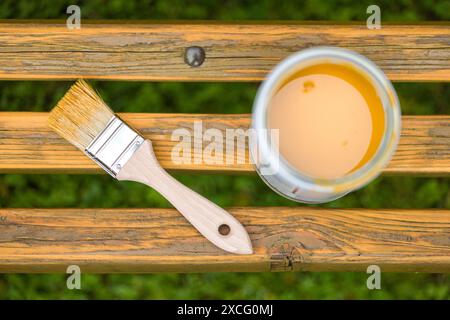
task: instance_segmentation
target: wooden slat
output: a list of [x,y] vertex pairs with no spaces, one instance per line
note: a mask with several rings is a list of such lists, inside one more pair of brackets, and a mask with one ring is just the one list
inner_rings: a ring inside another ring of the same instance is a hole
[[64,272],[68,265],[77,264],[85,272],[189,272],[222,271],[335,271],[366,270],[367,266],[374,264],[379,265],[382,271],[399,271],[450,272],[450,210],[405,210],[325,209],[302,207],[293,208],[271,207],[265,208],[235,208],[229,210],[247,227],[254,246],[254,254],[250,256],[228,254],[215,247],[201,236],[176,210],[168,209],[0,209],[0,272]]
[[[47,113],[11,112],[0,112],[0,173],[97,173],[104,172],[81,152],[61,138],[47,127]],[[157,157],[165,168],[173,170],[186,170],[232,172],[254,172],[253,166],[248,159],[248,150],[243,151],[247,156],[243,164],[209,164],[205,163],[206,157],[199,163],[195,162],[196,155],[201,155],[201,149],[192,148],[191,164],[177,164],[172,161],[171,153],[174,146],[178,141],[171,141],[172,132],[177,129],[184,128],[192,132],[192,146],[194,142],[193,125],[201,121],[204,131],[211,128],[220,129],[223,135],[226,144],[226,129],[247,129],[250,123],[250,116],[246,114],[230,114],[226,115],[202,114],[145,114],[125,113],[120,116],[145,135],[144,136],[152,140]],[[450,176],[450,116],[404,116],[401,141],[397,151],[385,172],[389,174],[408,174],[428,176]],[[195,138],[195,141],[201,141],[201,138]],[[210,142],[204,142],[204,148]],[[224,145],[224,154],[226,149]]]
[[[0,25],[0,79],[74,79],[78,78],[126,80],[239,81],[260,81],[272,67],[291,53],[313,46],[338,46],[355,50],[376,62],[392,80],[423,81],[450,80],[450,25],[446,23],[415,25],[392,25],[384,24],[380,30],[368,30],[364,22],[354,24],[318,23],[298,23],[292,22],[265,24],[259,23],[238,24],[210,22],[165,24],[140,22],[129,24],[108,22],[98,23],[83,21],[80,31],[66,29],[65,21],[53,22],[16,22],[2,21]],[[206,61],[201,67],[193,68],[186,65],[183,58],[185,49],[191,46],[202,46],[206,52]]]

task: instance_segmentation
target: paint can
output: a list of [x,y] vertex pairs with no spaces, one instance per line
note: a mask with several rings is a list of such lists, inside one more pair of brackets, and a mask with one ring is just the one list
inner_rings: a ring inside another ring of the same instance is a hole
[[[284,60],[274,68],[261,85],[254,102],[252,116],[252,127],[253,137],[250,142],[250,154],[260,176],[274,191],[287,198],[298,202],[311,203],[325,203],[339,198],[366,185],[378,176],[387,165],[396,149],[399,140],[401,127],[401,115],[400,106],[396,92],[391,83],[380,68],[367,58],[355,52],[346,49],[331,47],[318,47],[304,50],[294,54]],[[373,86],[381,102],[384,115],[384,128],[378,145],[372,156],[360,167],[344,176],[335,178],[317,178],[303,173],[289,163],[279,151],[272,135],[268,134],[271,129],[268,125],[268,110],[271,99],[284,82],[301,70],[310,66],[324,62],[328,63],[349,65],[367,78]]]

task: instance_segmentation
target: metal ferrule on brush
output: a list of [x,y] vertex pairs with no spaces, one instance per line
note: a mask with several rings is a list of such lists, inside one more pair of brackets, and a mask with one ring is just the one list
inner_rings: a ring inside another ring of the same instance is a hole
[[86,154],[112,176],[116,178],[117,174],[144,141],[144,138],[132,129],[116,116],[114,116],[100,134],[98,134],[85,150]]

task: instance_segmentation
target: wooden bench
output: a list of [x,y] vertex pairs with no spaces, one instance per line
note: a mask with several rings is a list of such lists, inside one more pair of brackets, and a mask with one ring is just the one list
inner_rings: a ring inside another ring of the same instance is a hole
[[[255,250],[255,255],[242,256],[225,253],[208,242],[173,209],[0,209],[0,272],[64,272],[68,265],[77,264],[86,272],[158,272],[237,271],[337,271],[366,270],[368,265],[377,264],[385,271],[450,272],[450,210],[328,209],[301,206],[288,207],[229,208],[232,213],[248,228]],[[74,80],[78,78],[114,80],[171,81],[260,81],[272,67],[289,54],[310,46],[331,45],[357,50],[374,61],[395,81],[450,81],[450,24],[399,25],[383,25],[382,30],[368,30],[363,23],[353,24],[291,23],[287,24],[177,23],[166,24],[93,22],[83,23],[81,30],[68,30],[63,21],[30,22],[5,22],[0,22],[0,79],[45,80],[55,79]],[[55,134],[46,125],[47,113],[21,112],[0,112],[0,173],[101,173],[100,169],[83,154]],[[404,116],[400,146],[384,174],[450,177],[450,114],[429,116]],[[171,162],[171,132],[180,126],[190,129],[194,121],[202,121],[205,126],[225,130],[229,128],[248,128],[251,115],[189,114],[127,114],[121,115],[153,141],[157,157],[167,169],[180,171],[248,173],[255,171],[250,164],[216,165],[198,164],[180,165]],[[207,58],[200,67],[190,67],[184,60],[185,50],[192,46],[203,47]]]

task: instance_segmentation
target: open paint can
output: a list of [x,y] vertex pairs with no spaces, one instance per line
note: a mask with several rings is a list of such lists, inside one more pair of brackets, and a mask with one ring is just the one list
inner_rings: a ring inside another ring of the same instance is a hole
[[398,143],[401,127],[401,114],[399,102],[393,86],[380,69],[370,60],[355,52],[339,48],[327,47],[319,47],[305,50],[292,55],[276,66],[259,88],[253,107],[252,124],[253,138],[250,145],[252,159],[261,178],[274,190],[285,197],[296,201],[308,203],[321,203],[335,200],[354,190],[361,188],[379,175],[391,158]]

